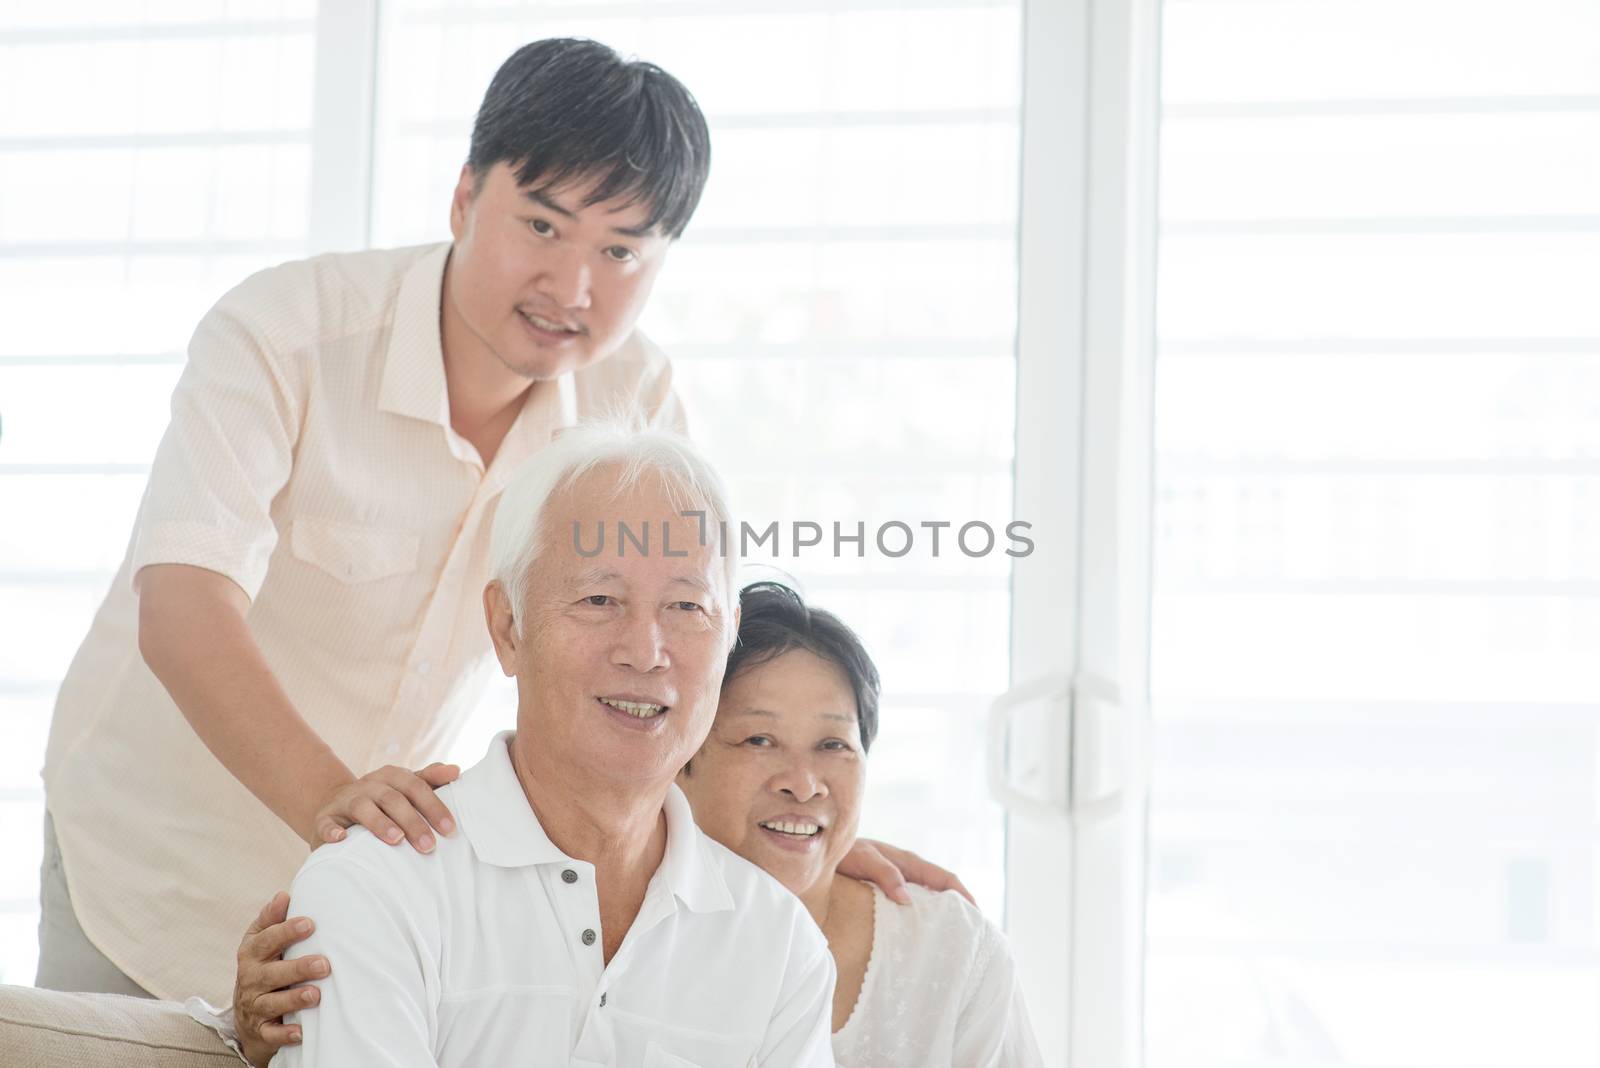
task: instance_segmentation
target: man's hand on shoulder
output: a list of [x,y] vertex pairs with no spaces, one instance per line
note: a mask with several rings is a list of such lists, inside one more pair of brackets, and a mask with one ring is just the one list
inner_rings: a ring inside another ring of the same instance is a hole
[[451,813],[434,792],[461,775],[458,765],[433,763],[417,772],[394,766],[385,766],[339,787],[317,808],[310,845],[342,841],[349,827],[360,824],[378,838],[394,846],[407,839],[421,853],[431,852],[435,846],[434,831],[449,836],[456,827]]

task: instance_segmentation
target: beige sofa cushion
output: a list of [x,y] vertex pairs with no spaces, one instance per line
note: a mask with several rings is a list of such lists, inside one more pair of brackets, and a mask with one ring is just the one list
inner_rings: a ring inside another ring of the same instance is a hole
[[182,1004],[107,994],[67,993],[15,986],[0,986],[0,1064],[47,1068],[240,1068],[242,1063],[215,1034],[189,1017]]

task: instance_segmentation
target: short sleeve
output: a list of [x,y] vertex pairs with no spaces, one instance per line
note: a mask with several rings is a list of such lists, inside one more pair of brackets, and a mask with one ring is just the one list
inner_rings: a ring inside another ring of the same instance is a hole
[[760,1051],[759,1064],[765,1068],[831,1068],[834,1064],[831,1041],[832,1002],[836,976],[833,958],[819,940],[800,937],[801,927],[796,924],[797,933],[780,996]]
[[1003,934],[985,920],[983,940],[975,961],[955,1030],[956,1043],[951,1063],[954,1068],[1043,1068],[1043,1061],[1034,1036],[1016,976],[1015,965]]
[[323,995],[317,1008],[287,1016],[286,1021],[301,1026],[302,1044],[282,1048],[272,1061],[274,1068],[363,1065],[385,1068],[431,1068],[436,1064],[432,1047],[438,978],[430,962],[436,959],[432,939],[397,890],[405,878],[372,868],[348,851],[364,845],[355,833],[330,856],[313,855],[291,886],[291,909],[314,920],[314,933],[285,952],[286,960],[319,953],[334,963],[329,976],[318,983]]
[[290,477],[304,402],[300,377],[250,323],[249,296],[263,284],[259,275],[225,297],[201,321],[190,344],[187,364],[172,397],[170,423],[159,445],[137,522],[129,569],[137,594],[139,569],[153,564],[184,563],[217,572],[234,581],[253,601],[260,589],[278,536],[270,515],[271,503]]

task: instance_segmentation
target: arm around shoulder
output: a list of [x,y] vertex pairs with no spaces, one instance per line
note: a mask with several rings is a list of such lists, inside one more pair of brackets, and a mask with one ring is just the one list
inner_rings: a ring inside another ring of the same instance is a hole
[[278,536],[270,506],[291,477],[307,399],[305,357],[281,327],[273,332],[286,284],[270,271],[250,278],[221,299],[202,320],[191,341],[189,359],[173,395],[171,420],[158,449],[136,526],[129,570],[138,605],[138,646],[145,661],[209,749],[238,779],[301,836],[313,841],[313,816],[322,799],[354,776],[303,721],[278,682],[245,622],[250,604],[262,586]]
[[138,608],[138,647],[144,660],[204,744],[237,779],[308,843],[316,843],[316,815],[325,798],[355,777],[297,712],[252,636],[246,618],[250,600],[228,577],[200,567],[180,564],[157,564],[146,568]]

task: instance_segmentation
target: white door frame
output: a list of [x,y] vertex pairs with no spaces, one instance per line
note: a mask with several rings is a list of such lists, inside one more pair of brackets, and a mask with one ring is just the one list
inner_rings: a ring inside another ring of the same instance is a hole
[[1159,0],[1025,0],[1015,516],[1033,524],[1034,553],[1013,561],[1011,695],[998,702],[990,724],[995,795],[1008,806],[1007,919],[1023,988],[1046,1063],[1074,1068],[1134,1068],[1142,1063],[1142,984],[1151,512],[1151,424],[1156,188],[1157,52]]

